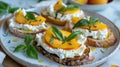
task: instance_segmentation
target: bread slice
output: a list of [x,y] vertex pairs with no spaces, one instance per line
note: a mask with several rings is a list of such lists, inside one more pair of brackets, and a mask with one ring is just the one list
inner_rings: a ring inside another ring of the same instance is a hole
[[48,16],[46,11],[48,11],[46,9],[42,9],[41,11],[41,15],[46,18],[46,21],[51,23],[56,24],[54,25],[64,26],[66,22],[69,22],[67,21],[62,21],[59,19],[55,19],[54,17]]
[[39,52],[43,54],[43,55],[56,62],[64,65],[74,66],[81,65],[85,63],[86,62],[82,61],[89,57],[90,48],[86,45],[87,46],[86,50],[85,50],[83,55],[81,56],[76,56],[73,58],[68,58],[60,59],[57,55],[50,53],[40,46],[37,46],[37,42],[35,40],[34,43],[33,43],[36,48],[37,48]]
[[87,40],[87,44],[91,46],[98,47],[109,47],[113,45],[114,45],[114,44],[116,41],[116,39],[112,31],[109,29],[109,34],[107,35],[109,35],[107,39],[103,40],[96,40],[92,38],[89,38],[88,36]]
[[[8,21],[7,20],[7,25],[9,29],[10,32],[15,35],[19,37],[24,38],[25,36],[25,35],[29,34],[36,35],[34,34],[39,33],[45,31],[45,29],[42,29],[37,32],[29,31],[29,32],[21,30],[22,29],[15,28],[10,26],[10,22]],[[10,19],[11,19],[11,18],[10,17]]]
[[[87,38],[86,44],[90,46],[97,47],[109,47],[113,45],[114,45],[114,44],[116,41],[116,39],[113,33],[110,29],[108,29],[109,31],[109,35],[107,39],[103,40],[96,40],[92,38],[88,37]],[[72,30],[69,25],[69,23],[66,23],[64,27],[64,31],[65,30],[72,32]]]

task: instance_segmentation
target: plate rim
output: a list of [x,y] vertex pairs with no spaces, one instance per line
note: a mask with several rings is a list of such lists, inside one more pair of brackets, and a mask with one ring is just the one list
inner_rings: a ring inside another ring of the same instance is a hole
[[[10,53],[12,52],[8,50],[3,44],[1,40],[1,38],[0,39],[0,44],[2,48],[6,53],[8,55],[14,60],[23,65],[29,65],[30,64],[34,66],[43,66],[43,65],[32,63],[22,59],[16,56],[12,53]],[[99,65],[105,62],[102,62],[106,60],[107,62],[107,58],[108,59],[113,55],[114,55],[119,48],[120,46],[120,41],[119,39],[118,46],[117,44],[116,49],[113,50],[115,51],[113,51],[107,56],[102,59],[95,62],[93,62],[89,64],[81,65],[84,66],[93,65],[98,64]],[[120,32],[118,27],[111,21],[105,17],[95,12],[90,11],[86,9],[83,9],[83,11],[87,11],[91,13],[93,13],[102,17],[106,19],[105,20],[109,21],[111,24],[112,22],[112,24],[116,29],[118,32],[120,37]],[[1,26],[2,27],[4,23],[2,23],[0,27],[0,31],[1,30]],[[1,37],[1,33],[0,36]],[[33,8],[32,7],[32,9],[33,9]],[[35,9],[36,9],[36,8],[35,7]],[[37,7],[37,9],[38,9],[38,8]],[[4,20],[4,22],[5,22],[5,21]]]

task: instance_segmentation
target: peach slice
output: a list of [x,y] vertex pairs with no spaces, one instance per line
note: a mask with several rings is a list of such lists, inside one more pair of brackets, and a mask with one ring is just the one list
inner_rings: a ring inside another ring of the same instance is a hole
[[[90,28],[90,30],[103,30],[109,27],[105,24],[99,21],[97,22],[93,25],[91,23]],[[85,29],[89,29],[89,26],[81,26],[81,28]]]
[[15,21],[20,24],[25,24],[26,23],[26,19],[21,9],[15,16]]
[[[47,45],[55,49],[59,49],[60,47],[60,49],[69,50],[76,49],[80,47],[80,44],[77,42],[77,38],[73,39],[70,41],[68,41],[63,44],[62,41],[61,41],[55,37],[52,31],[53,30],[47,30],[45,36],[45,41]],[[62,30],[61,29],[62,34],[67,37],[68,36],[72,33]],[[51,38],[53,38],[52,42],[51,43]]]

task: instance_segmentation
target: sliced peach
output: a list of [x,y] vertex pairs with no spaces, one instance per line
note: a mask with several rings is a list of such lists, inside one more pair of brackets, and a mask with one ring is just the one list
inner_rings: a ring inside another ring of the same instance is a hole
[[106,4],[108,1],[109,0],[88,0],[88,4]]
[[[103,30],[107,28],[108,28],[107,25],[99,21],[97,22],[93,25],[91,24],[90,26],[90,30]],[[81,28],[85,29],[89,29],[89,26],[81,26]]]
[[75,2],[79,4],[87,4],[88,0],[72,0]]
[[33,21],[28,24],[32,25],[36,26],[34,25],[39,25],[43,23],[46,19],[45,18],[41,16],[37,16],[35,21]]
[[72,17],[72,23],[75,24],[81,19],[83,18],[76,17]]
[[20,24],[25,24],[26,22],[26,18],[24,16],[23,12],[20,10],[15,16],[15,21]]
[[[80,47],[80,44],[78,43],[76,38],[71,40],[72,41],[68,41],[63,44],[62,41],[61,41],[55,37],[54,36],[52,32],[50,31],[52,30],[47,30],[49,31],[46,31],[45,37],[45,41],[47,45],[55,49],[61,48],[59,49],[69,50],[76,49]],[[62,30],[61,29],[62,34],[67,37],[68,36],[72,33]],[[53,36],[53,39],[51,44],[50,41]]]
[[64,2],[61,0],[59,0],[54,6],[54,10],[56,10],[60,9],[63,5],[62,3]]
[[73,9],[71,10],[72,9],[67,9],[63,12],[60,13],[65,14],[72,14],[80,12],[80,9],[78,8]]

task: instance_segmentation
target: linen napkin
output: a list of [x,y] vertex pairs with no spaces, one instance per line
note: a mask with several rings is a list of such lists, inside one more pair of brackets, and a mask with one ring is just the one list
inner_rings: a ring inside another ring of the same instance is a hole
[[1,65],[6,55],[2,52],[0,50],[0,63]]

